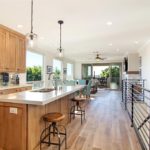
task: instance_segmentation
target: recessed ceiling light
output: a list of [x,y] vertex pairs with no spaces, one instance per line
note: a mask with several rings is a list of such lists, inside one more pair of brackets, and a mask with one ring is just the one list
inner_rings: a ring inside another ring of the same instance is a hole
[[109,43],[109,46],[112,46],[112,43]]
[[138,41],[134,41],[135,45],[136,44],[140,43]]
[[109,26],[113,25],[112,24],[111,20],[110,22],[109,20],[106,24]]
[[19,29],[23,28],[23,25],[19,24],[18,26],[17,24],[17,28],[21,28]]

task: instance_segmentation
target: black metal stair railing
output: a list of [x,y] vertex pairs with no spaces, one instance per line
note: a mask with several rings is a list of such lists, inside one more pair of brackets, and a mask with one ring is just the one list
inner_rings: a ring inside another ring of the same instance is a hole
[[148,115],[143,121],[139,127],[138,126],[138,130],[143,127],[146,122],[150,119],[150,115]]
[[[131,96],[132,92],[131,94],[131,88],[132,84],[136,84],[142,86],[140,87],[144,88],[145,80],[137,79],[126,79],[122,80],[122,101],[124,105],[126,111],[128,108],[128,110],[131,115],[131,100],[132,94]],[[139,100],[143,100],[144,102],[144,97],[143,97]],[[144,93],[143,89],[142,92],[143,93]]]
[[[150,150],[150,91],[144,88],[144,80],[126,80],[122,81],[122,90],[123,94],[122,99],[123,104],[129,115],[131,120],[131,127],[134,127],[135,130],[139,139],[139,141],[142,147],[142,149],[146,150]],[[125,86],[127,87],[124,87]]]

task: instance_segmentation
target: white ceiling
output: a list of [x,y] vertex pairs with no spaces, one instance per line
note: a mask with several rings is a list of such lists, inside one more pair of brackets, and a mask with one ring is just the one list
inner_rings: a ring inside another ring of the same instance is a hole
[[[142,46],[149,39],[150,35],[150,0],[52,0],[34,0],[34,32],[38,34],[38,38],[37,45],[38,49],[50,51],[52,53],[56,54],[59,46],[59,26],[57,22],[60,19],[64,20],[64,24],[62,27],[62,46],[65,51],[65,57],[69,58],[76,61],[94,61],[95,55],[93,52],[98,51],[102,54],[103,57],[107,57],[108,60],[117,60],[124,56],[127,53],[134,52]],[[30,31],[30,0],[0,0],[0,23],[7,26],[19,31],[25,34]],[[18,23],[24,26],[21,29],[17,28]],[[112,22],[111,27],[105,24],[110,21]],[[138,44],[135,44],[135,41],[138,41]],[[112,43],[112,46],[108,45]]]

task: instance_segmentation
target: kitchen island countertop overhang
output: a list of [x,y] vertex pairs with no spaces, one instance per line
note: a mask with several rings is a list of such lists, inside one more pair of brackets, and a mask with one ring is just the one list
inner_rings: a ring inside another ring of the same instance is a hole
[[73,93],[82,89],[86,86],[82,85],[77,85],[75,86],[65,86],[61,88],[63,89],[58,90],[54,90],[50,92],[38,92],[28,91],[16,93],[5,95],[0,96],[0,102],[4,102],[15,103],[22,104],[39,105],[45,105],[56,100]]

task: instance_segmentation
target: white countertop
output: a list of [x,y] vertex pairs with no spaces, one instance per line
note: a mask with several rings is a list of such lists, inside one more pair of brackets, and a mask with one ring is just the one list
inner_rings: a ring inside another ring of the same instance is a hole
[[63,97],[73,93],[85,87],[84,85],[77,85],[75,86],[66,86],[64,87],[60,90],[56,90],[49,92],[44,92],[46,93],[40,92],[36,92],[28,91],[16,93],[5,95],[0,96],[0,102],[5,102],[16,103],[23,104],[40,105],[44,105],[56,100]]
[[20,88],[25,87],[32,86],[32,84],[21,84],[19,85],[12,85],[4,86],[0,86],[0,90],[4,90],[16,88]]

